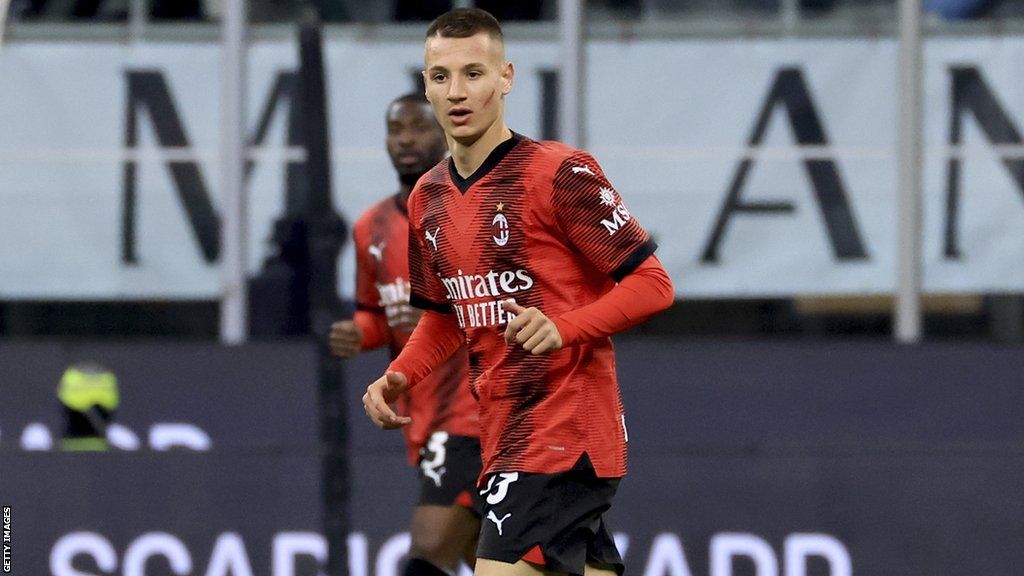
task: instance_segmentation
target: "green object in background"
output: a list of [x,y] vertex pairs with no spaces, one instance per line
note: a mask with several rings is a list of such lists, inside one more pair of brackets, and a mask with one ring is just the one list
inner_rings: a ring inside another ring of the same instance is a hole
[[117,378],[113,372],[98,364],[83,363],[70,366],[64,373],[58,386],[58,397],[63,406],[66,420],[66,429],[61,444],[61,449],[65,451],[105,451],[110,449],[110,445],[106,438],[106,430],[120,402]]
[[84,413],[94,406],[98,406],[109,412],[115,410],[119,405],[120,400],[116,376],[110,371],[95,366],[70,366],[64,373],[61,379],[58,391],[58,396],[61,402],[70,409]]
[[84,452],[93,452],[108,451],[110,448],[110,444],[105,438],[95,437],[80,437],[76,438],[63,438],[61,441],[61,450],[65,451]]

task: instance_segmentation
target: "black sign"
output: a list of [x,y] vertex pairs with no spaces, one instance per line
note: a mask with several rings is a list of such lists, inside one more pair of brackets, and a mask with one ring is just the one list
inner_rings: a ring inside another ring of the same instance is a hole
[[[1024,564],[1024,498],[1020,494],[1024,479],[1024,391],[1018,371],[1024,349],[953,345],[899,347],[886,344],[723,343],[633,340],[618,343],[619,371],[630,441],[630,471],[608,516],[631,575],[662,576],[1016,575]],[[124,345],[9,344],[0,349],[0,504],[11,507],[12,574],[103,575],[314,576],[327,550],[322,536],[313,350],[301,345],[256,345],[230,349],[204,344],[155,343]],[[377,352],[349,363],[354,529],[348,540],[351,575],[397,575],[407,543],[406,531],[415,497],[414,470],[406,464],[400,434],[373,428],[358,407],[365,385],[383,369],[386,358]],[[123,406],[116,419],[140,438],[138,449],[93,454],[23,449],[24,430],[36,422],[60,436],[55,384],[66,364],[85,358],[104,363],[119,376]],[[158,450],[148,443],[153,425],[174,422],[192,425],[210,437],[206,450],[182,445]]]

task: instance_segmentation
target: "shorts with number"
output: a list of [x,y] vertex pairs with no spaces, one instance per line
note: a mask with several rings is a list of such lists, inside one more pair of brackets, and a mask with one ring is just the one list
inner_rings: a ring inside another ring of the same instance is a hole
[[623,574],[624,564],[602,515],[610,508],[619,483],[619,478],[598,478],[590,467],[555,474],[499,473],[488,475],[482,494],[485,498],[477,557],[512,563],[522,560],[559,572],[582,576],[585,564],[591,564]]
[[479,515],[482,509],[482,498],[476,488],[476,482],[482,469],[480,439],[465,436],[451,435],[445,432],[434,432],[420,451],[419,469],[420,491],[418,505],[439,505],[443,506],[460,505],[469,509]]

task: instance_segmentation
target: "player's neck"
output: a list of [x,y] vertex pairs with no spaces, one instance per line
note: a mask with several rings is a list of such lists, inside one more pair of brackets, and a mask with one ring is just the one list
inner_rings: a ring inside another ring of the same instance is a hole
[[399,190],[399,199],[402,205],[406,205],[409,197],[411,193],[413,186],[402,183]]
[[479,168],[494,149],[503,142],[512,137],[512,132],[501,120],[493,124],[490,128],[474,141],[470,143],[461,142],[449,137],[449,148],[457,173],[464,178],[468,178]]

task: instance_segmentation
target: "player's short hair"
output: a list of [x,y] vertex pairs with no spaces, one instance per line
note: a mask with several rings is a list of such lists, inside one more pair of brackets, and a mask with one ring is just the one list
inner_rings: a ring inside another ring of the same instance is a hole
[[495,40],[503,42],[503,33],[500,25],[496,18],[487,11],[477,8],[460,8],[449,11],[435,19],[428,28],[426,35],[427,39],[434,36],[439,36],[445,38],[467,38],[482,32],[489,34]]
[[388,106],[402,104],[423,104],[428,105],[430,104],[423,92],[409,92],[394,99]]

